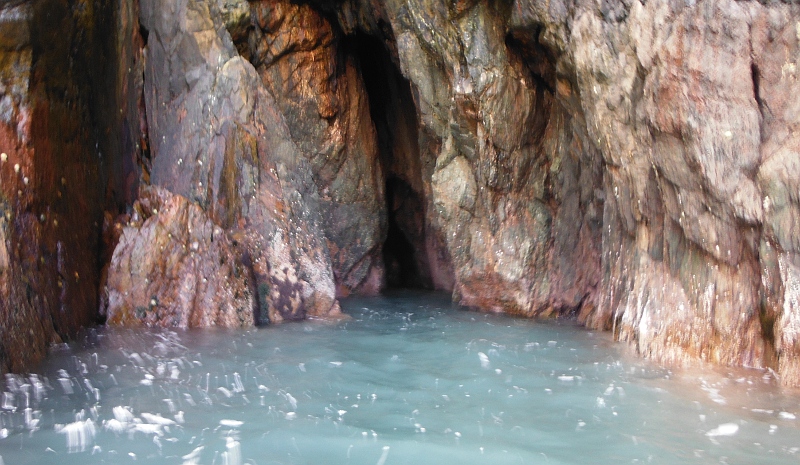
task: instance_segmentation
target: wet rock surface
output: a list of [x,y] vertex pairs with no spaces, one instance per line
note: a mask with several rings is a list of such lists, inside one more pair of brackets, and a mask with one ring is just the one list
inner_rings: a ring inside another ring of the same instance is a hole
[[129,326],[200,327],[216,326],[243,327],[254,325],[255,290],[249,269],[243,265],[241,245],[232,240],[224,230],[213,222],[199,206],[180,196],[159,188],[146,188],[134,207],[134,216],[123,228],[107,270],[105,309],[108,324]]
[[95,2],[90,9],[85,2],[47,1],[34,2],[20,1],[4,2],[0,8],[0,185],[0,370],[23,370],[42,358],[49,344],[72,337],[80,327],[95,324],[97,317],[97,293],[101,265],[98,256],[103,210],[107,202],[116,203],[113,183],[109,182],[112,160],[118,158],[119,148],[112,149],[109,140],[116,139],[124,115],[110,99],[122,90],[110,76],[118,72],[109,34],[115,23],[104,19],[115,11],[111,2]]
[[383,2],[380,9],[367,2],[350,2],[343,8],[345,28],[362,28],[380,36],[382,24],[390,23],[401,70],[411,83],[420,122],[420,158],[436,160],[430,179],[438,223],[454,265],[455,299],[470,306],[531,316],[576,313],[588,326],[614,330],[615,336],[633,343],[641,354],[669,362],[704,360],[730,365],[777,366],[786,383],[795,385],[796,298],[793,293],[797,261],[795,238],[798,151],[793,129],[797,123],[795,74],[799,38],[797,6],[751,2],[553,2],[519,1],[508,10],[480,2],[452,4],[424,0],[408,2]]

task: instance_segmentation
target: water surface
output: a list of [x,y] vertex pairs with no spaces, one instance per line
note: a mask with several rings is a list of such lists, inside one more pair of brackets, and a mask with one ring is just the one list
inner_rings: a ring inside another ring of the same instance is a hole
[[303,322],[242,331],[216,330],[165,331],[106,329],[89,332],[80,343],[59,348],[35,376],[7,377],[0,416],[0,455],[5,465],[57,463],[62,464],[130,463],[235,465],[320,464],[620,464],[624,463],[697,464],[779,464],[800,462],[800,395],[777,388],[770,372],[694,370],[676,373],[627,355],[607,334],[589,332],[571,323],[532,321],[466,311],[439,294],[404,293],[387,297],[344,300],[341,307],[352,318],[336,322]]

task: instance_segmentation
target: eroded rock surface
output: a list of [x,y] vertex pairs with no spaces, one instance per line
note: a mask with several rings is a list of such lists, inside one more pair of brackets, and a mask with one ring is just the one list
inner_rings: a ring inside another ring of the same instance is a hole
[[347,2],[340,17],[346,28],[382,33],[381,24],[390,24],[400,67],[413,86],[420,124],[421,159],[434,158],[436,168],[430,177],[437,218],[455,267],[456,300],[479,308],[528,315],[577,312],[589,326],[616,330],[616,337],[633,342],[640,353],[665,361],[707,360],[730,365],[775,366],[787,383],[797,383],[795,278],[798,187],[796,125],[796,62],[798,58],[798,6],[752,2],[561,2],[517,1],[508,10],[483,2],[454,3],[418,0],[408,2]]
[[297,142],[298,155],[308,161],[314,184],[319,194],[319,207],[338,294],[346,295],[353,291],[371,293],[380,291],[382,269],[381,246],[386,234],[386,220],[383,179],[378,157],[377,137],[370,115],[369,101],[362,81],[359,61],[341,45],[341,34],[331,22],[309,4],[296,4],[289,1],[260,0],[251,3],[254,27],[249,39],[253,62],[264,86],[275,97],[277,105],[286,121],[292,140]]
[[207,327],[211,326],[244,327],[253,325],[256,307],[255,290],[250,271],[243,263],[241,245],[235,243],[221,227],[215,224],[199,206],[180,196],[159,188],[146,188],[134,207],[134,219],[122,228],[118,244],[108,266],[105,298],[108,324],[134,326],[138,325],[172,327]]
[[[607,167],[604,183],[606,200],[603,234],[604,292],[592,324],[601,328],[617,320],[621,338],[635,342],[641,353],[667,360],[701,359],[732,365],[761,366],[794,358],[773,334],[778,334],[793,311],[773,277],[779,276],[773,254],[788,262],[796,259],[796,247],[779,238],[796,226],[771,227],[770,190],[782,185],[800,185],[796,170],[775,170],[769,166],[797,158],[797,141],[788,135],[797,123],[797,113],[787,112],[786,104],[770,101],[798,84],[789,76],[775,72],[775,62],[784,66],[798,58],[797,6],[719,1],[680,7],[667,2],[640,4],[636,2],[620,13],[627,19],[612,29],[601,11],[587,11],[573,23],[574,60],[591,136],[597,140]],[[798,383],[796,371],[783,367],[780,372],[787,383]],[[787,212],[798,206],[784,195]],[[795,153],[787,157],[776,146]]]

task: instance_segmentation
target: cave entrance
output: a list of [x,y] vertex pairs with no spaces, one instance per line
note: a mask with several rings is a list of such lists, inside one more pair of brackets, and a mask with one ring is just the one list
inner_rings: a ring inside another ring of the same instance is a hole
[[387,289],[410,288],[431,289],[435,288],[427,252],[425,199],[416,111],[410,84],[403,76],[387,50],[387,46],[380,39],[361,33],[348,37],[349,49],[356,57],[359,63],[370,106],[370,112],[377,134],[380,160],[385,181],[385,192],[388,229],[383,248],[383,256]]

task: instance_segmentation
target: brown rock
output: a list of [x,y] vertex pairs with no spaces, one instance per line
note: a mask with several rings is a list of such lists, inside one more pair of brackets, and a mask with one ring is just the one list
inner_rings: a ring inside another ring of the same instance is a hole
[[796,378],[794,330],[795,307],[786,283],[793,281],[798,218],[797,144],[792,135],[797,122],[795,69],[800,11],[793,5],[727,1],[684,4],[665,2],[592,3],[519,1],[505,13],[481,3],[458,4],[454,10],[436,0],[386,1],[377,9],[369,2],[350,2],[343,29],[361,28],[385,36],[375,25],[389,22],[400,68],[413,87],[420,125],[420,160],[435,159],[435,169],[422,179],[430,184],[436,212],[431,222],[439,226],[455,268],[456,299],[473,306],[527,315],[577,313],[590,326],[616,330],[617,337],[634,342],[641,353],[662,360],[681,362],[700,358],[730,365],[779,366],[787,378]]
[[[138,205],[144,210],[153,197],[185,213],[183,237],[189,241],[189,217],[207,231],[221,231],[226,247],[198,236],[198,251],[225,257],[226,268],[205,269],[167,240],[176,267],[224,275],[252,276],[251,301],[257,322],[276,322],[338,312],[337,295],[377,291],[383,284],[453,289],[456,301],[482,309],[531,316],[575,315],[590,327],[607,329],[648,357],[678,363],[701,359],[723,364],[776,368],[787,384],[800,384],[799,292],[800,271],[800,109],[796,64],[800,51],[800,6],[787,3],[723,0],[711,2],[518,0],[506,8],[491,2],[426,0],[347,0],[333,4],[276,0],[142,0],[140,36],[133,2],[121,2],[119,67],[91,74],[95,82],[117,82],[111,101],[123,102],[121,114],[74,82],[85,76],[64,65],[68,40],[44,54],[31,77],[34,56],[24,37],[54,42],[56,27],[19,20],[20,4],[0,8],[0,74],[5,93],[0,104],[0,140],[9,160],[2,164],[0,296],[20,304],[20,328],[40,323],[42,340],[77,324],[60,309],[77,307],[92,290],[96,271],[75,250],[98,249],[100,195],[93,189],[102,186],[112,216],[129,204],[139,180],[153,185]],[[141,316],[169,324],[189,325],[194,306],[177,304],[206,296],[244,322],[246,309],[221,290],[198,286],[178,294],[153,258],[148,282],[109,283],[109,298],[118,286],[139,290],[136,298],[169,302],[167,313]],[[155,248],[132,249],[130,243],[156,233],[158,213],[122,237],[117,253],[158,257]],[[102,168],[84,156],[93,139],[80,132],[91,126],[125,137],[96,140],[102,153],[121,153]],[[65,166],[79,166],[84,184],[67,170],[65,189],[54,189]],[[58,308],[51,318],[37,318],[35,308]],[[69,222],[69,234],[54,233],[55,220]],[[58,194],[72,200],[87,190],[86,203],[59,201]],[[24,91],[29,87],[48,103],[41,106]],[[144,105],[137,91],[143,68]],[[0,333],[8,345],[18,332]]]
[[205,327],[211,326],[244,327],[254,325],[255,298],[253,282],[248,268],[243,265],[241,246],[236,246],[224,230],[213,223],[201,208],[183,197],[158,188],[145,188],[134,207],[134,216],[129,226],[125,226],[109,265],[107,281],[105,285],[106,315],[109,324],[130,326]]
[[115,24],[110,20],[113,1],[100,1],[86,8],[55,0],[36,2],[7,2],[0,6],[0,182],[0,256],[0,370],[24,370],[43,356],[50,343],[72,337],[80,327],[92,324],[97,320],[97,296],[99,273],[99,230],[107,197],[112,161],[118,153],[108,141],[119,139],[122,118],[117,106],[117,64],[109,58],[116,44],[110,37]]
[[[308,315],[323,315],[337,310],[334,281],[319,209],[319,196],[313,182],[309,162],[302,156],[272,95],[267,92],[252,65],[238,54],[229,32],[224,27],[223,14],[212,5],[199,1],[181,2],[165,1],[142,1],[141,21],[149,36],[146,49],[145,96],[152,162],[151,180],[153,184],[180,195],[199,205],[219,226],[240,236],[254,276],[258,303],[258,321],[262,323],[301,319]],[[173,27],[180,21],[188,22],[185,28]]]
[[250,36],[252,60],[266,89],[274,96],[291,135],[303,157],[308,161],[320,199],[319,206],[337,289],[340,296],[355,292],[375,293],[379,291],[382,268],[381,246],[386,234],[386,227],[383,176],[378,156],[377,137],[370,115],[369,101],[359,70],[360,63],[346,47],[341,45],[340,37],[334,26],[309,4],[302,5],[280,0],[262,0],[251,3],[257,26]]

